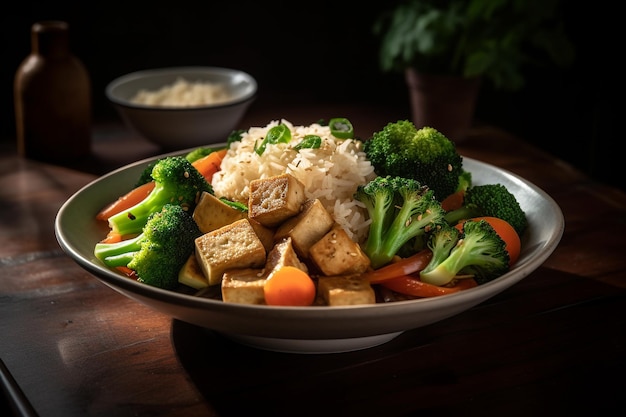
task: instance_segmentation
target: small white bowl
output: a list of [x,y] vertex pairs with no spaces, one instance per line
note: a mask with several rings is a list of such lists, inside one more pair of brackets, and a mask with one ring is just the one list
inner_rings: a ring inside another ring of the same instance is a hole
[[[125,123],[143,137],[167,150],[177,150],[221,142],[225,142],[229,134],[235,129],[256,96],[257,90],[257,81],[249,74],[240,70],[217,67],[201,67],[177,67],[143,70],[124,75],[110,82],[105,89],[105,95],[114,106]],[[199,82],[223,85],[230,96],[228,100],[213,104],[186,107],[137,104],[131,101],[140,90],[146,90],[152,92],[173,84],[180,79],[193,83]]]

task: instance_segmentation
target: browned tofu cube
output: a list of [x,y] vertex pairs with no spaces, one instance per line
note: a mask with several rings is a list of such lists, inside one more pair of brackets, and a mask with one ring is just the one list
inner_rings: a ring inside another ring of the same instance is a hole
[[302,205],[306,199],[304,185],[296,178],[289,174],[284,174],[272,177],[254,180],[250,182],[249,210],[248,217],[257,221],[263,225],[271,228],[300,213]]
[[309,254],[310,258],[323,274],[328,276],[350,274],[359,274],[365,272],[369,267],[371,262],[369,258],[361,249],[358,243],[354,242],[340,225],[335,224],[330,231],[310,248]]
[[252,227],[259,238],[263,244],[267,253],[273,248],[274,244],[274,229],[269,228],[261,224],[257,221],[253,219],[248,219]]
[[222,297],[223,301],[228,302],[248,304],[265,304],[264,291],[264,285],[267,278],[273,270],[286,266],[292,266],[307,272],[307,266],[299,260],[295,252],[292,247],[290,239],[286,239],[276,244],[268,254],[266,263],[264,268],[231,269],[226,271],[223,276],[221,286]]
[[359,275],[346,275],[344,276],[319,277],[318,284],[318,292],[325,304],[332,306],[349,305],[372,304],[376,304],[375,293],[368,281],[364,279]]
[[249,268],[243,269],[232,269],[224,273],[221,286],[222,296],[222,300],[225,302],[245,304],[265,304],[264,291],[264,286],[266,279],[266,275],[263,269]]
[[279,269],[284,266],[292,266],[302,270],[308,273],[308,268],[298,257],[293,247],[291,238],[286,238],[276,244],[268,254],[265,269],[268,276],[271,272],[271,271]]
[[319,199],[313,199],[305,202],[302,208],[302,212],[296,216],[289,219],[277,228],[274,239],[279,240],[289,237],[292,239],[294,248],[301,258],[306,259],[309,257],[309,251],[312,245],[321,239],[325,234],[329,232],[335,223],[333,218],[323,205]]
[[241,219],[246,218],[247,214],[228,205],[223,202],[218,198],[207,192],[203,192],[199,201],[193,213],[193,218],[201,231],[205,233],[212,231]]
[[202,270],[210,285],[220,284],[224,272],[230,269],[253,268],[260,268],[264,266],[266,259],[266,253],[265,248],[247,219],[242,219],[228,225],[198,237],[195,241],[195,253]]

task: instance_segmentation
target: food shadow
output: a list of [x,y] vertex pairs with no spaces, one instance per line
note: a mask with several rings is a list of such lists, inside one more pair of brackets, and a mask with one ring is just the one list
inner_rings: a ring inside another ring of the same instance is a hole
[[349,352],[325,354],[300,354],[269,351],[242,345],[214,331],[178,320],[173,320],[171,334],[172,342],[179,361],[198,390],[212,407],[223,417],[248,415],[280,417],[296,415],[300,417],[326,415],[331,410],[341,415],[379,416],[381,412],[389,411],[389,403],[379,403],[376,385],[371,382],[376,379],[374,368],[385,367],[380,364],[406,350],[406,345],[419,346],[421,337],[402,334],[390,342],[371,348]]

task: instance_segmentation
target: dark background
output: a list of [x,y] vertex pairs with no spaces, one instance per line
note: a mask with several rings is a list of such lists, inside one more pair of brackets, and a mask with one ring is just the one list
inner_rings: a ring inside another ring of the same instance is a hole
[[[374,19],[390,3],[356,6],[340,1],[297,2],[275,1],[177,1],[163,2],[110,1],[106,2],[32,1],[14,2],[10,11],[2,11],[0,83],[1,141],[14,141],[13,77],[20,63],[30,52],[30,27],[36,20],[57,19],[69,22],[72,50],[88,68],[92,83],[94,120],[105,121],[119,117],[104,97],[104,88],[109,81],[125,73],[147,68],[184,65],[207,65],[240,68],[252,74],[259,81],[259,97],[253,106],[325,104],[371,104],[393,110],[399,118],[410,118],[408,97],[402,75],[381,73],[377,60],[377,41],[371,30]],[[566,1],[562,9],[569,35],[576,45],[576,62],[567,69],[529,69],[525,88],[517,92],[501,92],[484,83],[479,99],[475,121],[501,127],[571,163],[595,179],[624,188],[624,176],[615,173],[623,160],[616,148],[624,135],[617,132],[617,105],[622,84],[618,63],[623,46],[618,43],[619,26],[610,24],[618,15],[607,0],[592,3]]]

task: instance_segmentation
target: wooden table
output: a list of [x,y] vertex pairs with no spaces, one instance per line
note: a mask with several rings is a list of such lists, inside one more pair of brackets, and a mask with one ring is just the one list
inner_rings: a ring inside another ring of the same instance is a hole
[[[257,350],[236,344],[210,331],[166,317],[111,290],[81,268],[59,249],[52,225],[58,209],[68,197],[99,174],[139,158],[155,154],[159,150],[115,123],[94,130],[94,160],[75,169],[22,159],[9,151],[0,156],[0,356],[35,413],[41,416],[403,416],[412,415],[435,416],[624,415],[626,386],[626,263],[623,238],[626,234],[626,193],[594,182],[578,171],[499,129],[478,126],[468,141],[458,146],[462,154],[520,174],[550,194],[562,208],[567,226],[560,245],[541,268],[510,289],[464,313],[435,324],[405,333],[387,344],[361,351],[324,355],[296,355]],[[351,108],[345,115],[364,130],[381,128],[391,116],[365,108]],[[285,113],[294,123],[306,123],[320,118],[310,108]],[[266,124],[271,114],[252,114],[241,125]]]

